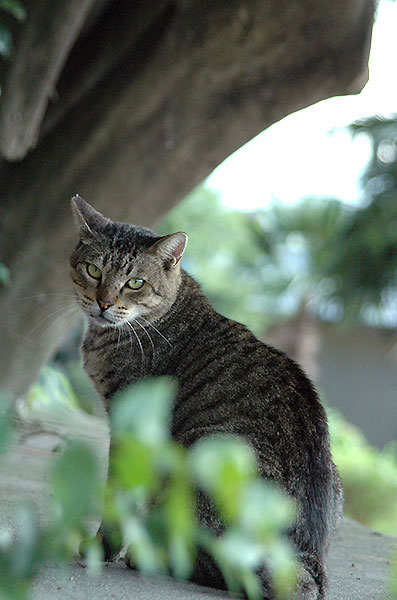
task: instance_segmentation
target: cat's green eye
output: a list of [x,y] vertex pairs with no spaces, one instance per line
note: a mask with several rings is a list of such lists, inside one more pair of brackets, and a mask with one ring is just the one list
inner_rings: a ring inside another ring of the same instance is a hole
[[133,290],[138,290],[142,288],[145,282],[143,279],[137,278],[133,278],[129,280],[128,280],[126,284],[126,287]]
[[101,279],[102,274],[100,269],[93,264],[89,263],[88,262],[86,269],[89,276],[93,278],[98,280]]

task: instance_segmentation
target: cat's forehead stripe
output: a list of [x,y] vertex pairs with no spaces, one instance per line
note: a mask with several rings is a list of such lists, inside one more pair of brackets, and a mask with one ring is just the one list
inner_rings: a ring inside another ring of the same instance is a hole
[[[111,223],[105,230],[105,234],[107,239],[107,248],[103,255],[104,263],[109,265],[112,269],[116,269],[122,271],[129,271],[133,268],[134,262],[138,255],[152,243],[154,235],[150,230],[144,231],[126,224]],[[149,232],[153,235],[148,235]]]

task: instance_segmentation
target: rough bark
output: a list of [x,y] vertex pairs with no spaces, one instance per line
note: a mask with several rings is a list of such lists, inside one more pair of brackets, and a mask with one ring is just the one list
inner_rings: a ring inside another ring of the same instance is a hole
[[0,107],[0,152],[6,159],[15,160],[23,158],[30,149],[36,145],[43,117],[46,111],[48,102],[52,95],[61,70],[95,0],[65,0],[61,2],[53,2],[53,0],[35,0],[27,5],[29,17],[18,44],[15,55],[6,72],[4,68],[2,80],[4,90]]
[[[59,309],[55,294],[68,293],[68,258],[75,236],[69,209],[69,197],[78,192],[109,216],[150,226],[237,148],[283,116],[332,95],[358,92],[366,81],[368,55],[374,8],[372,0],[339,0],[322,3],[312,0],[267,1],[259,0],[183,0],[162,3],[145,13],[144,4],[117,2],[103,5],[107,10],[82,28],[82,34],[58,78],[60,94],[57,106],[51,106],[34,135],[40,143],[17,164],[3,162],[0,171],[0,260],[10,267],[14,285],[1,294],[0,381],[16,395],[24,392],[44,360],[52,354],[67,317],[61,312],[41,324],[50,304]],[[114,50],[115,33],[105,29],[120,27],[119,14],[112,14],[122,6],[126,28],[137,22],[129,44],[127,35]],[[19,79],[23,96],[29,104],[29,91]],[[7,99],[16,91],[6,90],[1,101],[7,107]],[[91,51],[95,40],[107,50]],[[26,126],[31,122],[26,112]],[[19,43],[24,44],[22,31]]]

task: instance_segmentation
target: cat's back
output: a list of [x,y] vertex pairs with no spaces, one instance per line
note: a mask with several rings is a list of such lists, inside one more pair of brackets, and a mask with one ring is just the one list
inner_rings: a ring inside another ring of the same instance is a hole
[[326,416],[313,385],[297,364],[282,352],[258,339],[243,325],[221,315],[211,308],[203,305],[200,311],[195,311],[196,329],[181,350],[181,368],[179,374],[179,393],[176,406],[176,420],[180,420],[180,426],[186,429],[193,426],[210,428],[214,431],[225,431],[253,436],[257,431],[259,444],[265,439],[271,439],[277,446],[277,440],[286,439],[291,443],[305,443],[306,435],[317,433],[327,435]]
[[259,340],[244,326],[203,307],[194,313],[199,324],[184,350],[184,366],[179,375],[179,391],[174,410],[172,433],[174,438],[185,446],[189,446],[205,435],[229,433],[241,436],[252,446],[256,454],[261,475],[278,483],[299,502],[301,512],[293,537],[299,549],[320,556],[325,552],[329,539],[341,512],[341,489],[339,479],[331,457],[326,413],[312,384],[298,365],[283,353]]

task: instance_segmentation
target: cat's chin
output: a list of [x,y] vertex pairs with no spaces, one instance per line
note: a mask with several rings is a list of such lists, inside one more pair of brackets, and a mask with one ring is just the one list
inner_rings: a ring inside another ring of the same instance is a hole
[[89,317],[89,321],[95,325],[100,327],[103,328],[112,328],[117,326],[117,323],[115,323],[111,321],[103,315],[94,316],[90,315]]

